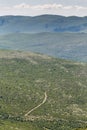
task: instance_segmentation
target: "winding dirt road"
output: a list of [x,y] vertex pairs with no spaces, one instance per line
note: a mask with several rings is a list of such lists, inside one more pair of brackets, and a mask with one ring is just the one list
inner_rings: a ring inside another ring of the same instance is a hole
[[24,115],[26,117],[32,112],[34,111],[41,106],[47,101],[47,93],[45,92],[44,94],[44,98],[42,102],[41,104],[40,102],[40,104],[29,111]]

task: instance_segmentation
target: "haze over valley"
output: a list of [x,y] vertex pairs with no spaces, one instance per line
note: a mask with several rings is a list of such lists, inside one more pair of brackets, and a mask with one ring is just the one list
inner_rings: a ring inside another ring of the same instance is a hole
[[34,52],[41,53],[58,58],[68,59],[72,60],[79,61],[87,62],[86,49],[87,51],[87,37],[86,33],[87,27],[87,17],[76,17],[74,16],[68,17],[53,15],[44,15],[40,16],[31,17],[27,16],[4,16],[0,17],[0,47],[1,49],[16,50],[30,51]]

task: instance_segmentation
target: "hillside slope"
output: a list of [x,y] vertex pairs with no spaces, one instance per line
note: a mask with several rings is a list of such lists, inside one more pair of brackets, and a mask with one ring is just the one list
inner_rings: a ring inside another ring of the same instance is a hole
[[[12,121],[16,123],[24,122],[24,126],[27,126],[22,130],[27,130],[28,124],[24,121],[29,121],[31,126],[33,126],[33,128],[31,127],[30,130],[34,130],[37,126],[37,130],[41,129],[42,130],[46,129],[55,130],[53,129],[60,130],[73,130],[81,128],[86,128],[87,126],[87,64],[83,63],[79,63],[75,62],[52,58],[48,56],[32,53],[17,51],[2,51],[4,50],[0,51],[0,117],[1,121],[0,122],[4,122],[2,120],[2,119],[6,120],[6,118],[8,122],[14,120]],[[1,128],[5,128],[4,127],[3,123],[1,123]],[[12,128],[8,127],[6,127],[10,130]],[[9,123],[12,125],[13,128],[12,122]],[[18,130],[20,129],[18,124]],[[34,109],[33,111],[30,110]],[[30,113],[27,112],[31,111]]]
[[79,17],[73,16],[67,17],[55,15],[43,15],[39,16],[32,17],[26,16],[0,16],[0,34],[13,33],[23,33],[25,32],[29,33],[48,32],[87,32],[87,17]]

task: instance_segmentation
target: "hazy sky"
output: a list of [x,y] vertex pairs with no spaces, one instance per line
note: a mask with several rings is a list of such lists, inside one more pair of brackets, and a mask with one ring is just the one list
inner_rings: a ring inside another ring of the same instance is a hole
[[0,15],[29,15],[31,16],[45,14],[52,14],[63,15],[68,16],[72,15],[81,16],[87,16],[87,0],[0,0]]

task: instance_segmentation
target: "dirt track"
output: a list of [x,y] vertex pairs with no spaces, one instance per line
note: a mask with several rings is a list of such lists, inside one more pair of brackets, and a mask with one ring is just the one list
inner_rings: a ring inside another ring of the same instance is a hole
[[24,115],[25,117],[29,115],[30,113],[34,111],[45,103],[47,99],[47,95],[45,91],[44,96],[44,98],[42,102],[40,104],[29,111]]

